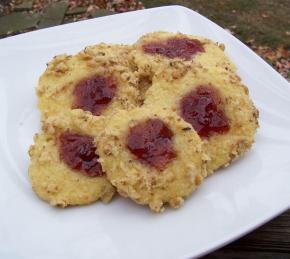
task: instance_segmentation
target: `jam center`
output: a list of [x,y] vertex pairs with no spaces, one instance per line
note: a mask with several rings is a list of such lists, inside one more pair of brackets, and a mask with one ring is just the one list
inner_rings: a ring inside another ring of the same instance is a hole
[[84,80],[77,84],[75,88],[73,93],[75,98],[74,100],[73,107],[75,109],[82,109],[86,111],[89,111],[96,116],[100,115],[110,102],[111,102],[115,95],[117,87],[116,80],[112,77],[95,76],[88,79]]
[[182,58],[186,60],[190,60],[193,56],[194,55],[199,52],[204,52],[203,44],[199,41],[194,39],[184,38],[172,38],[170,39],[169,39],[165,42],[153,42],[143,45],[143,48],[144,52],[151,54],[159,54],[163,56],[165,56],[169,58]]
[[96,153],[96,149],[93,142],[93,138],[91,136],[75,134],[67,132],[63,133],[59,136],[59,147],[60,157],[71,169],[77,170],[90,177],[102,176],[104,173],[102,170],[101,164],[98,161],[99,156]]
[[193,90],[183,97],[180,103],[180,110],[182,118],[186,121],[191,124],[194,129],[196,130],[200,137],[204,138],[208,138],[215,134],[223,134],[229,130],[229,121],[224,112],[220,107],[222,104],[222,102],[217,91],[213,88],[209,86],[199,86],[198,88]]
[[145,164],[153,167],[160,171],[164,170],[167,164],[171,161],[176,157],[176,153],[173,147],[172,139],[173,133],[162,120],[158,119],[149,119],[144,122],[138,124],[132,128],[130,130],[127,141],[127,146],[130,151],[136,156],[138,160]]

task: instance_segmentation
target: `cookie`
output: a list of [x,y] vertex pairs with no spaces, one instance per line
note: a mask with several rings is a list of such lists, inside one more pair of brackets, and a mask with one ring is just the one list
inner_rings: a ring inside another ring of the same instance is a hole
[[111,118],[101,137],[97,139],[98,153],[101,156],[99,160],[107,174],[108,179],[117,189],[120,195],[127,197],[142,205],[149,205],[150,209],[156,212],[160,212],[164,210],[164,205],[169,204],[172,208],[177,208],[181,206],[185,198],[200,185],[203,179],[203,157],[201,144],[201,140],[191,126],[174,113],[165,109],[156,109],[152,107],[149,109],[141,108],[137,108],[130,111],[120,111]]
[[142,36],[133,46],[123,45],[101,44],[88,47],[74,56],[63,55],[57,56],[48,64],[47,69],[40,78],[37,88],[38,104],[41,114],[43,132],[35,136],[35,143],[30,149],[31,162],[29,172],[33,188],[39,197],[53,205],[64,207],[91,203],[98,200],[109,201],[117,190],[120,195],[127,197],[139,204],[148,205],[152,211],[162,212],[167,204],[174,208],[180,207],[184,201],[202,182],[204,178],[219,168],[228,166],[231,162],[243,156],[250,148],[254,142],[254,136],[258,126],[258,113],[249,96],[248,90],[236,73],[236,68],[226,55],[224,45],[202,37],[178,33],[154,32]]
[[135,72],[139,78],[139,87],[141,92],[145,92],[150,86],[155,77],[158,78],[173,80],[180,78],[191,71],[192,67],[204,67],[208,69],[216,68],[230,72],[235,72],[236,68],[224,53],[225,45],[216,43],[208,39],[201,37],[179,33],[159,32],[154,32],[143,35],[132,48],[131,55],[132,63],[135,64]]
[[239,78],[234,74],[225,76],[220,70],[210,69],[196,67],[180,79],[168,82],[168,80],[156,80],[146,93],[145,98],[144,106],[153,107],[157,104],[161,107],[165,107],[177,113],[195,129],[203,141],[203,149],[207,156],[207,174],[211,174],[220,167],[228,166],[232,161],[237,159],[247,152],[254,142],[255,133],[258,127],[258,112],[250,99],[247,87],[242,84]]
[[64,207],[72,205],[82,205],[91,203],[101,199],[104,202],[109,202],[115,193],[115,189],[106,178],[103,170],[98,160],[99,156],[96,153],[96,147],[94,141],[96,134],[100,129],[99,120],[95,120],[95,116],[88,114],[84,114],[77,109],[72,116],[65,116],[45,122],[43,126],[44,132],[40,134],[36,134],[34,140],[35,144],[30,147],[29,153],[31,161],[29,168],[29,175],[33,189],[38,196],[52,205],[57,206]]
[[52,116],[58,115],[60,113],[69,113],[75,109],[79,109],[97,116],[108,116],[119,109],[129,109],[135,106],[138,100],[138,93],[135,87],[136,79],[131,71],[129,65],[128,54],[131,48],[125,45],[117,45],[99,44],[97,45],[88,47],[79,53],[72,56],[64,55],[56,56],[48,65],[46,70],[40,78],[37,87],[38,105],[44,120]]

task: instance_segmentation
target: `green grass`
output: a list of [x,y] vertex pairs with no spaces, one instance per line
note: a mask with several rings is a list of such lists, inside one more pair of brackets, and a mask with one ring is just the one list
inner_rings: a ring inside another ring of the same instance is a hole
[[254,44],[261,45],[265,45],[273,48],[280,46],[290,47],[290,0],[142,0],[146,8],[167,5],[177,4],[185,6],[197,11],[223,27],[229,29],[235,33],[235,35],[245,42],[254,41]]

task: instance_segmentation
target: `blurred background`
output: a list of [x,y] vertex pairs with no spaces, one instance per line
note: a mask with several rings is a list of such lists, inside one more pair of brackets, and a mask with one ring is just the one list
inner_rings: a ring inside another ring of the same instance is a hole
[[171,5],[176,4],[185,6],[204,15],[224,28],[244,42],[278,71],[283,76],[289,81],[290,79],[290,0],[144,0],[140,1],[136,0],[0,0],[0,39],[9,36],[29,31],[87,19],[119,13],[167,5]]

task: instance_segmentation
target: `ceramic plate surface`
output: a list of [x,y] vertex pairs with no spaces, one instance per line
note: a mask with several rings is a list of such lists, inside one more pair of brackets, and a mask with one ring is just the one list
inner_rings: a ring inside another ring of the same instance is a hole
[[[188,9],[176,6],[145,10],[115,15],[51,28],[7,38],[0,41],[0,243],[0,258],[26,259],[59,258],[77,259],[81,258],[132,259],[188,258],[202,255],[237,238],[262,224],[290,207],[290,133],[290,84],[253,52],[230,34],[204,17]],[[108,205],[98,203],[88,206],[69,208],[64,210],[54,208],[39,200],[32,191],[27,174],[29,159],[27,151],[33,140],[33,135],[40,129],[39,114],[36,105],[35,86],[48,61],[57,54],[65,53],[74,54],[86,46],[100,42],[115,43],[133,43],[144,33],[160,30],[200,35],[225,44],[226,52],[237,66],[239,75],[250,90],[250,94],[260,112],[260,126],[253,149],[242,159],[229,167],[208,178],[197,192],[192,195],[178,211],[167,209],[165,213],[158,215],[152,213],[146,208],[137,205],[126,199],[116,198]]]

